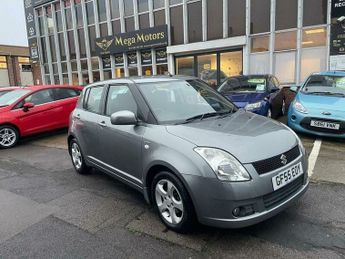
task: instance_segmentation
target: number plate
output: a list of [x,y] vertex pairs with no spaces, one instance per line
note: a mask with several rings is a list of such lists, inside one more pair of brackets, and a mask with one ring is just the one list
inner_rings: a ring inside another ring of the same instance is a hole
[[272,178],[273,188],[275,190],[277,190],[288,184],[293,181],[301,175],[303,174],[303,170],[301,162],[297,164],[278,174]]
[[311,121],[310,125],[314,127],[324,128],[329,129],[339,130],[340,128],[340,124],[336,123],[321,121],[311,120]]

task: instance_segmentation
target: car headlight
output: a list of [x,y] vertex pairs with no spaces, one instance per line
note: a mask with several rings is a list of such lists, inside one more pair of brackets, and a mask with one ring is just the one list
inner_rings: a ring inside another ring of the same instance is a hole
[[241,164],[238,160],[228,153],[222,150],[214,148],[200,147],[193,149],[208,163],[215,173],[218,179],[222,181],[231,181],[235,182],[240,181],[249,181],[251,178],[247,171]]
[[308,113],[307,110],[300,102],[296,101],[295,100],[294,104],[293,104],[295,109],[299,112],[304,113]]
[[261,102],[255,102],[257,103],[252,103],[248,104],[245,106],[245,110],[252,110],[260,108],[262,104]]

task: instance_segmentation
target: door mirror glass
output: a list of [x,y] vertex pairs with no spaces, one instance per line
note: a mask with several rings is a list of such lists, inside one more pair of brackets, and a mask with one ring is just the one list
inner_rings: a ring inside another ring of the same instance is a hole
[[299,90],[300,86],[296,85],[292,85],[290,88],[290,91],[297,93]]
[[130,111],[128,111],[124,110],[126,111],[121,111],[113,113],[111,116],[111,123],[114,125],[133,125],[137,124],[137,119],[134,113]]
[[28,102],[23,105],[23,110],[26,111],[27,111],[35,106],[34,103]]

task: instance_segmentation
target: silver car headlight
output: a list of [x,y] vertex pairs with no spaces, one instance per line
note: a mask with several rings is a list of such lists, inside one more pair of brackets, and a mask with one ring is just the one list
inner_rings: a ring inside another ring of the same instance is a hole
[[207,163],[208,163],[215,173],[218,179],[222,181],[231,181],[235,182],[242,181],[250,181],[251,177],[241,163],[234,157],[228,153],[222,150],[214,148],[202,147],[198,147],[194,149]]
[[252,103],[248,104],[245,106],[245,110],[252,110],[260,108],[262,104],[261,100],[260,102]]
[[297,110],[299,112],[304,113],[308,113],[307,109],[299,102],[297,101],[295,101],[293,105],[296,111]]

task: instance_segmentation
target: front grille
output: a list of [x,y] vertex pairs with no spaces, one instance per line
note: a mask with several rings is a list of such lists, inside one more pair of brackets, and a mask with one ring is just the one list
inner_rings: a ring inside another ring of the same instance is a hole
[[284,155],[286,156],[287,164],[291,162],[297,158],[300,154],[299,146],[295,146],[294,148],[282,154],[275,156],[271,158],[254,162],[253,165],[259,175],[275,170],[283,166],[285,165],[282,163],[281,156]]
[[[306,117],[301,121],[300,125],[304,128],[308,130],[325,133],[336,134],[344,134],[345,132],[345,122],[343,121],[334,120],[328,119],[314,118]],[[340,129],[339,130],[323,128],[315,127],[310,125],[312,119],[313,120],[328,122],[341,124],[340,125]]]
[[278,190],[275,191],[264,196],[263,195],[263,200],[265,208],[269,209],[277,205],[295,193],[302,187],[304,178],[304,175],[299,176],[297,179]]

